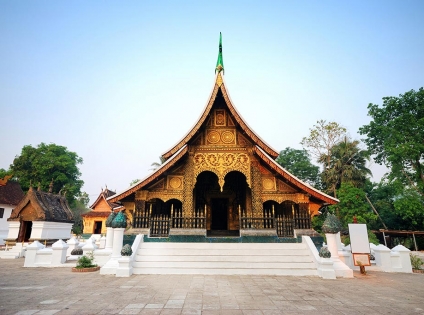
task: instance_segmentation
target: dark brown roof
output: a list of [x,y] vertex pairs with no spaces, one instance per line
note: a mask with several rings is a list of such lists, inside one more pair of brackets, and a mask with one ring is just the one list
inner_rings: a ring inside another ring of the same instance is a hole
[[24,193],[21,188],[18,182],[11,181],[7,181],[5,185],[0,185],[0,204],[4,204],[16,206],[22,199],[24,197]]
[[32,218],[33,221],[41,221],[60,222],[73,223],[73,215],[65,196],[58,195],[35,190],[31,187],[23,199],[19,203],[13,211],[8,221],[13,221],[18,220],[21,212],[29,203],[35,211]]

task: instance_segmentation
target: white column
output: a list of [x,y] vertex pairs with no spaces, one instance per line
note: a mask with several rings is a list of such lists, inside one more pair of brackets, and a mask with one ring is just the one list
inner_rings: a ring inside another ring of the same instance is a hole
[[112,227],[107,227],[106,240],[105,250],[106,249],[112,249],[113,246],[114,230]]
[[337,234],[331,233],[326,233],[327,244],[328,248],[331,253],[331,258],[334,262],[334,269],[337,277],[349,278],[353,278],[353,270],[349,268],[346,264],[341,261],[338,252],[338,241]]
[[114,228],[113,237],[112,257],[113,258],[117,258],[121,257],[121,253],[120,253],[123,246],[123,237],[125,229],[126,228]]

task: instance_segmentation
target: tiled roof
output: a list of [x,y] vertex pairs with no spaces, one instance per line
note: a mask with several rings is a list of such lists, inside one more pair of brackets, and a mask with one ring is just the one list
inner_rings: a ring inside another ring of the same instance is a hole
[[9,219],[10,221],[18,220],[20,212],[29,204],[35,209],[34,220],[39,221],[62,222],[73,223],[73,215],[65,196],[58,195],[41,191],[34,190],[33,188],[30,188],[26,195],[19,203],[13,211]]
[[109,211],[91,211],[81,215],[83,217],[107,217],[113,212]]
[[24,196],[24,193],[21,188],[18,182],[11,181],[7,181],[7,182],[4,186],[0,186],[0,204],[14,205],[15,206],[21,201]]

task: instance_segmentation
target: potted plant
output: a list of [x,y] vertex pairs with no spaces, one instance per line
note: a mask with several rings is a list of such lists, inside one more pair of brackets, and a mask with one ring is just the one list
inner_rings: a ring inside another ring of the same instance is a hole
[[85,255],[82,256],[78,259],[76,267],[73,267],[72,270],[74,272],[90,272],[97,271],[101,268],[95,264],[93,264],[94,257],[92,252],[90,252]]
[[411,264],[413,273],[424,273],[424,269],[423,271],[422,266],[424,263],[424,261],[417,255],[411,253],[410,256]]

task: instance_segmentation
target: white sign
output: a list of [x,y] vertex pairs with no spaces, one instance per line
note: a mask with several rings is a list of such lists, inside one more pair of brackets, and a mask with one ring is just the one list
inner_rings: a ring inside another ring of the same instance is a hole
[[359,253],[361,254],[370,253],[370,249],[368,235],[367,228],[366,224],[348,224],[350,237],[351,252],[354,253]]

